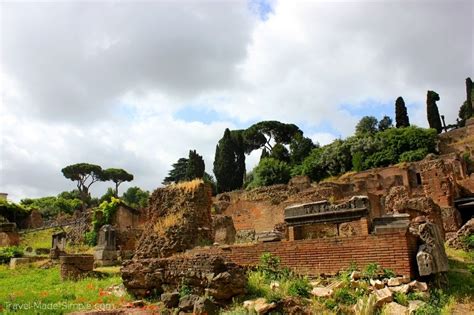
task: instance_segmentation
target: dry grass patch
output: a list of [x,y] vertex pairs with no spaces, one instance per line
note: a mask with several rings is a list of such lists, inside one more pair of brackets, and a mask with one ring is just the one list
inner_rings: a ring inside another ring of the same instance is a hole
[[182,223],[183,219],[183,213],[181,210],[180,212],[169,214],[161,218],[155,223],[154,227],[154,231],[160,236],[164,236],[166,232],[170,227],[178,225]]
[[183,190],[188,193],[196,191],[199,186],[205,182],[201,179],[196,178],[196,179],[190,181],[182,182],[176,184],[172,184],[169,186],[170,188]]

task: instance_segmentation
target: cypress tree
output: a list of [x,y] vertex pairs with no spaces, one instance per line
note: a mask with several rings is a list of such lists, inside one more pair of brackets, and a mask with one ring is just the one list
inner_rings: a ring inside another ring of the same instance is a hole
[[205,164],[203,158],[198,154],[197,154],[196,150],[190,150],[186,168],[186,179],[188,180],[192,180],[196,178],[203,178],[204,176],[205,168]]
[[229,129],[225,129],[223,138],[219,140],[216,149],[213,169],[216,179],[218,192],[224,192],[233,190],[241,187],[243,183],[243,174],[239,181],[239,173],[241,172],[242,164],[242,157],[239,157],[236,153],[235,141],[234,140]]
[[470,77],[469,77],[467,78],[466,79],[466,100],[467,104],[465,116],[466,118],[470,118],[473,114],[474,112],[472,94],[474,87],[473,83]]
[[395,104],[396,124],[396,128],[401,128],[410,126],[409,119],[407,112],[407,107],[406,109],[405,103],[402,97],[398,97],[396,100]]
[[439,95],[436,92],[432,91],[428,91],[427,94],[427,117],[429,124],[430,128],[436,129],[438,133],[438,134],[442,132],[442,126],[438,108],[436,101],[439,101],[440,99]]

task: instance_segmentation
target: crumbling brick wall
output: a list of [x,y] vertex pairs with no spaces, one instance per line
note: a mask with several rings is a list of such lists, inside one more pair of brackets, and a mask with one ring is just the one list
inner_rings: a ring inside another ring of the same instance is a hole
[[[236,230],[254,230],[257,232],[271,231],[278,224],[284,222],[284,209],[289,206],[298,203],[311,202],[325,200],[341,200],[343,196],[340,185],[333,183],[329,183],[315,187],[310,187],[300,191],[295,186],[279,185],[258,188],[250,191],[237,191],[226,194],[228,201],[220,200],[216,202],[220,207],[225,202],[224,214],[232,217]],[[218,195],[217,199],[221,198]]]
[[243,266],[258,265],[260,256],[264,253],[270,253],[280,257],[282,266],[288,267],[300,273],[311,275],[334,274],[349,267],[354,262],[361,268],[370,263],[377,263],[384,268],[392,269],[397,275],[416,276],[416,264],[415,259],[417,248],[417,239],[406,232],[395,232],[379,235],[365,235],[349,237],[340,237],[294,241],[274,242],[206,248],[194,248],[190,253],[204,253],[223,257]]

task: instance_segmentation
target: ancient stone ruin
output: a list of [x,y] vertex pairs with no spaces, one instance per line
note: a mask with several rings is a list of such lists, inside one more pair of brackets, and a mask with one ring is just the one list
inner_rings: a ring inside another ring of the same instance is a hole
[[116,237],[116,232],[114,228],[110,225],[103,225],[99,231],[98,244],[95,249],[94,256],[96,266],[110,266],[116,264],[117,260]]
[[168,257],[176,253],[183,252],[198,245],[213,243],[211,212],[211,191],[208,185],[200,184],[188,192],[186,187],[174,186],[166,188],[158,188],[151,196],[149,202],[149,206],[146,210],[147,223],[144,228],[144,232],[141,237],[133,259],[142,258],[161,258]]
[[92,255],[80,254],[74,255],[70,254],[60,256],[60,273],[62,280],[78,280],[83,278],[89,275],[93,271],[94,263],[94,258]]
[[[209,245],[213,243],[213,237],[211,213],[211,191],[209,186],[203,183],[191,187],[177,185],[157,189],[150,198],[150,205],[147,210],[148,222],[135,254],[131,260],[125,262],[121,270],[124,284],[128,290],[137,296],[146,296],[153,294],[177,290],[183,283],[190,286],[195,293],[200,294],[206,292],[217,300],[227,300],[244,292],[245,282],[244,269],[231,262],[219,257],[202,254],[191,255],[181,254],[186,250],[199,245]],[[229,236],[225,233],[224,241]]]
[[151,294],[160,294],[164,292],[173,292],[178,290],[181,286],[186,285],[191,289],[193,294],[202,295],[206,293],[211,296],[216,300],[228,300],[235,296],[243,294],[245,290],[246,278],[244,269],[234,263],[228,262],[221,257],[201,254],[186,256],[177,256],[166,258],[151,258],[135,260],[133,259],[125,263],[122,269],[122,276],[124,283],[128,290],[136,296],[141,297],[147,296]]
[[367,235],[369,232],[367,220],[370,206],[368,198],[364,196],[353,197],[346,202],[339,204],[331,204],[327,201],[322,201],[292,206],[285,209],[285,221],[288,227],[289,240],[296,240],[316,238],[340,236]]
[[50,251],[50,258],[53,259],[59,259],[60,256],[65,254],[66,242],[67,233],[65,232],[60,232],[52,235],[52,245]]

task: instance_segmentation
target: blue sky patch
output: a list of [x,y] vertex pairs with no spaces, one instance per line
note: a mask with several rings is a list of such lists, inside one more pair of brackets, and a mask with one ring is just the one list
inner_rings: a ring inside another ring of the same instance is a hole
[[260,20],[265,21],[267,20],[270,13],[273,13],[273,9],[272,4],[275,1],[269,0],[249,0],[248,4],[249,8],[255,15],[259,16]]

